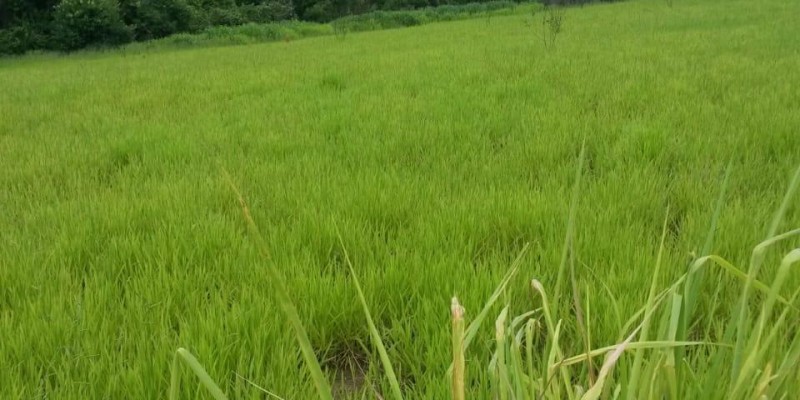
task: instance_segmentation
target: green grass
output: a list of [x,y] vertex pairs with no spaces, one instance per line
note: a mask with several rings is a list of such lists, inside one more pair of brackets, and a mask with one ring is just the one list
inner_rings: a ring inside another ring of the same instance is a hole
[[[535,277],[553,300],[550,321],[517,324],[531,331],[530,345],[518,350],[546,360],[584,356],[592,350],[623,343],[646,316],[627,323],[641,308],[658,300],[660,308],[650,313],[649,340],[717,343],[678,350],[646,350],[637,364],[635,338],[606,379],[625,383],[634,363],[642,377],[688,360],[726,377],[717,388],[694,368],[676,368],[675,380],[690,394],[709,387],[743,394],[761,385],[763,360],[797,354],[796,307],[786,307],[800,284],[797,267],[780,269],[781,261],[800,241],[791,236],[751,262],[751,250],[766,238],[800,227],[799,196],[786,198],[783,218],[773,220],[800,159],[800,27],[794,22],[800,3],[787,1],[694,1],[638,1],[569,9],[554,49],[542,45],[540,17],[522,13],[373,32],[253,45],[152,52],[110,52],[0,59],[0,394],[0,398],[167,398],[176,348],[186,348],[230,398],[265,398],[257,385],[287,399],[314,398],[317,393],[272,278],[277,272],[334,393],[388,397],[393,392],[364,312],[363,298],[405,398],[449,398],[453,344],[448,307],[455,293],[472,322],[523,251],[517,269],[473,336],[464,325],[466,398],[488,398],[497,376],[488,368],[497,339],[490,322],[508,305],[506,324],[542,301],[528,283]],[[703,276],[662,295],[702,255],[719,254],[742,274],[705,264]],[[175,383],[181,398],[214,398],[183,365]],[[264,244],[252,236],[223,168],[246,200]],[[743,375],[731,371],[732,359],[716,356],[724,344],[740,350]],[[515,368],[528,360],[508,350],[506,380],[517,386]],[[579,195],[569,218],[582,142],[586,141]],[[585,325],[572,315],[575,287],[579,288]],[[556,368],[548,390],[566,391],[562,370]],[[603,374],[603,363],[596,359],[593,372],[575,369],[577,379]],[[768,368],[797,378],[797,368],[776,362]],[[723,202],[716,206],[729,163],[731,167]],[[364,370],[348,380],[335,378],[345,369]],[[800,379],[789,380],[780,388],[796,394]],[[692,320],[682,321],[684,308],[693,308]]]

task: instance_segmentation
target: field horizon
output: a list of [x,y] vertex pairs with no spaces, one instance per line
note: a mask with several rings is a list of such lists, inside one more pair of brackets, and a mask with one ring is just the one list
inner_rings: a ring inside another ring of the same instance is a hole
[[[265,268],[277,268],[338,398],[372,398],[389,392],[344,255],[347,251],[406,398],[450,398],[450,303],[456,294],[470,319],[480,311],[524,247],[519,270],[491,314],[493,319],[506,303],[514,316],[534,307],[531,278],[553,290],[561,262],[580,156],[584,148],[572,246],[577,284],[591,309],[592,340],[602,347],[627,338],[626,321],[647,302],[654,267],[660,258],[659,290],[676,281],[701,254],[728,168],[729,174],[711,251],[738,265],[748,265],[754,247],[764,240],[800,162],[800,90],[800,1],[632,1],[567,8],[553,45],[544,45],[542,15],[525,11],[397,29],[306,38],[292,41],[175,50],[83,52],[65,56],[33,55],[0,60],[0,398],[165,398],[170,386],[170,367],[178,347],[191,351],[230,398],[268,398],[248,380],[287,399],[314,398],[315,391]],[[704,287],[692,340],[725,342],[716,326],[734,313],[741,282],[713,269]],[[468,398],[491,398],[493,329],[487,321],[466,356]],[[792,237],[767,253],[760,279],[771,282],[783,256],[800,245]],[[246,200],[270,258],[261,257],[225,171]],[[579,323],[565,319],[561,341],[568,356],[584,351]],[[788,200],[778,234],[800,227],[799,196]],[[182,377],[182,398],[211,398],[189,375]],[[790,325],[769,353],[785,354],[800,334]],[[795,267],[781,293],[788,299],[800,285]],[[715,381],[702,375],[690,384],[699,387]],[[779,390],[800,389],[796,381]]]

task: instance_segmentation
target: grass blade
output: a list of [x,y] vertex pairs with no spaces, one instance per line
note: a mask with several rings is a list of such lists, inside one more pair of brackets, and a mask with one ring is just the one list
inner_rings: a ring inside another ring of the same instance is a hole
[[171,375],[171,382],[169,396],[169,400],[177,400],[179,391],[179,365],[181,360],[190,367],[193,372],[199,379],[202,385],[207,389],[214,399],[219,400],[227,400],[228,398],[213,380],[195,357],[187,350],[183,348],[179,348],[176,352],[173,361]]
[[451,306],[452,329],[453,363],[452,386],[451,388],[453,400],[465,400],[465,359],[463,342],[464,330],[464,309],[459,303],[457,298],[453,296]]
[[[800,261],[800,249],[795,249],[784,257],[770,292],[763,306],[758,325],[750,335],[750,344],[747,349],[745,359],[742,365],[742,370],[739,374],[739,379],[735,382],[733,390],[734,395],[741,391],[746,379],[752,375],[756,369],[761,368],[761,362],[766,352],[769,348],[776,338],[788,315],[790,308],[786,308],[777,320],[773,322],[769,333],[763,343],[761,339],[763,336],[767,321],[771,316],[773,307],[778,293],[785,280],[789,270],[792,265]],[[797,297],[793,297],[789,302],[793,302]],[[795,296],[800,292],[795,292]]]
[[[559,346],[558,340],[561,326],[561,321],[554,323],[553,316],[547,294],[542,284],[534,278],[531,282],[531,288],[542,298],[542,308],[545,319],[545,323],[550,339],[551,337],[550,360],[548,360],[548,370],[546,376],[546,382],[542,390],[545,391],[551,381],[551,369],[558,366],[553,365],[553,360],[557,358],[559,359],[563,358],[563,354]],[[570,377],[565,369],[559,368],[561,372],[561,376],[564,384],[568,391],[569,398],[573,398],[570,388]],[[556,398],[561,398],[557,394]]]
[[[590,340],[590,336],[587,330],[587,321],[584,316],[580,293],[575,272],[574,259],[574,254],[570,258],[570,279],[572,288],[574,312],[575,312],[577,327],[587,353],[591,350]],[[587,374],[590,381],[594,381],[594,366],[592,360],[587,361]]]
[[638,331],[634,331],[625,341],[615,347],[613,351],[609,355],[600,370],[597,381],[582,397],[581,400],[595,400],[599,399],[605,384],[605,381],[611,370],[623,353],[625,349],[630,343],[636,335]]
[[227,170],[221,169],[227,182],[237,197],[249,230],[262,257],[267,260],[266,272],[272,287],[278,299],[279,304],[293,329],[306,365],[308,369],[320,400],[332,400],[332,393],[330,385],[322,370],[304,327],[300,319],[299,314],[287,291],[287,287],[282,277],[270,260],[270,256],[266,244],[251,215],[247,204]]
[[285,399],[261,386],[250,380],[242,376],[237,373],[236,376],[243,380],[250,385],[254,387],[268,396],[277,400],[285,400]]
[[580,186],[582,175],[586,149],[585,138],[582,144],[577,167],[568,217],[564,243],[561,258],[558,269],[553,300],[554,307],[558,307],[562,283],[566,269],[569,255],[571,249],[574,233],[577,208],[580,192]]
[[[710,261],[719,266],[726,272],[745,283],[748,279],[747,274],[723,258],[715,255],[700,258],[695,262],[692,268],[698,269],[709,261]],[[765,294],[770,294],[770,287],[757,279],[753,279],[752,284],[754,288]],[[775,299],[786,306],[794,307],[785,297],[778,295]]]
[[512,263],[511,267],[480,312],[472,322],[467,327],[464,340],[464,350],[466,351],[477,333],[477,332],[493,306],[505,290],[509,283],[518,271],[522,260],[529,248],[529,244],[527,242],[523,248]]
[[[705,280],[705,270],[692,270],[691,264],[687,273],[683,296],[684,302],[680,320],[677,339],[682,340],[686,340],[689,335],[689,329],[693,322],[695,311],[698,301],[700,295],[700,291]],[[720,190],[715,205],[704,245],[699,256],[706,256],[712,253],[714,240],[719,219],[724,203],[729,184],[733,164],[731,159],[726,168]],[[684,358],[682,348],[676,348],[674,358],[680,360]],[[679,380],[682,379],[682,368],[678,368],[676,372]]]
[[751,289],[753,284],[753,280],[757,277],[767,247],[791,235],[791,232],[776,236],[777,230],[784,217],[790,203],[800,183],[800,166],[793,176],[785,193],[784,198],[771,223],[765,241],[758,245],[754,250],[752,254],[750,267],[747,274],[748,278],[742,291],[739,304],[737,317],[735,322],[736,330],[736,347],[734,351],[734,359],[731,372],[731,377],[734,382],[738,380],[745,343],[745,325],[747,306]]
[[781,204],[774,217],[767,233],[767,239],[775,236],[794,195],[800,185],[800,167],[797,168],[790,182]]
[[[669,211],[667,211],[662,228],[662,233],[657,257],[647,301],[646,306],[650,311],[645,313],[641,328],[640,340],[644,341],[648,339],[652,312],[655,308],[656,289],[662,261],[669,217]],[[630,378],[628,383],[627,398],[633,399],[638,397],[638,386],[644,354],[644,349],[640,349],[636,352]]]
[[[625,350],[648,349],[663,349],[696,346],[707,346],[732,347],[724,344],[695,341],[638,341],[627,344]],[[618,345],[613,345],[592,350],[588,355],[584,353],[564,359],[557,364],[562,367],[565,367],[584,362],[588,359],[600,356],[616,349]]]
[[529,390],[528,397],[532,398],[536,397],[535,372],[533,365],[533,334],[536,322],[536,320],[532,319],[525,324],[526,361],[529,380]]
[[508,307],[506,306],[501,312],[495,322],[495,329],[496,351],[497,357],[496,370],[498,385],[499,400],[508,400],[509,391],[512,389],[508,375],[506,359],[506,335],[505,331],[506,325],[506,320],[508,312]]
[[363,291],[355,273],[353,266],[341,236],[337,229],[337,234],[347,264],[357,291],[358,297],[363,309],[368,325],[373,344],[377,349],[386,377],[389,382],[390,389],[395,399],[400,400],[403,398],[401,389],[386,349],[369,310]]

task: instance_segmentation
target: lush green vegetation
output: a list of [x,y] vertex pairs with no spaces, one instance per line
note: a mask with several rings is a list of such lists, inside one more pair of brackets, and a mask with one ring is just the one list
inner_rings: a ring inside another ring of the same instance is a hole
[[350,33],[415,26],[434,22],[447,21],[480,17],[490,19],[495,16],[527,12],[543,9],[541,5],[534,4],[518,9],[516,3],[503,1],[484,3],[474,3],[458,6],[441,6],[409,11],[394,11],[388,12],[380,11],[340,18],[330,23],[320,23],[300,21],[286,21],[264,24],[249,24],[234,26],[219,26],[209,28],[200,33],[185,33],[173,35],[161,39],[135,43],[125,46],[124,51],[133,52],[195,47],[258,43],[274,41],[288,41],[317,36],[334,35],[343,39]]
[[[319,23],[344,18],[336,27],[358,24],[362,31],[366,27],[391,27],[415,25],[432,20],[453,19],[463,15],[471,15],[515,7],[516,3],[506,0],[485,0],[481,2],[469,2],[477,0],[449,0],[442,2],[435,0],[345,0],[341,1],[319,0],[298,1],[278,0],[6,0],[0,3],[0,54],[20,54],[30,50],[47,50],[72,51],[86,47],[97,48],[110,47],[133,41],[147,41],[177,34],[214,34],[215,28],[268,24],[263,29],[278,29],[286,23],[297,24],[297,20]],[[254,28],[248,27],[243,32],[251,32]],[[589,0],[575,0],[581,3]]]
[[[212,396],[187,369],[206,372],[230,398],[265,398],[255,384],[288,399],[315,398],[317,391],[293,333],[300,324],[335,393],[354,395],[393,394],[352,277],[356,277],[403,394],[409,398],[448,398],[452,383],[447,374],[454,345],[448,308],[455,293],[466,310],[466,324],[474,320],[500,283],[506,282],[470,343],[465,362],[465,396],[479,399],[519,381],[514,354],[535,354],[537,365],[623,342],[641,325],[633,341],[704,342],[678,351],[630,346],[607,378],[606,395],[621,394],[679,390],[680,397],[740,398],[798,392],[798,369],[785,362],[798,354],[797,267],[780,269],[782,258],[800,243],[791,236],[751,260],[752,249],[764,239],[800,226],[798,196],[783,197],[800,161],[799,27],[800,2],[705,0],[697,3],[642,1],[567,9],[556,41],[546,46],[547,12],[527,12],[384,31],[318,37],[296,41],[163,52],[89,52],[66,56],[43,55],[0,60],[0,360],[0,398],[164,398],[173,387],[184,399]],[[706,254],[719,254],[763,285],[706,262],[702,279],[684,276]],[[518,348],[490,326],[501,315],[499,326],[531,327],[531,345]],[[512,318],[543,304],[529,284],[534,277],[547,290],[551,315],[533,314],[540,324]],[[602,374],[599,358],[593,370],[578,362],[566,380],[587,390]],[[669,359],[677,362],[675,384],[654,385],[631,377],[668,376]],[[547,395],[565,395],[569,386],[558,369]],[[261,239],[249,227],[231,183],[242,193]],[[286,318],[283,292],[297,309],[297,322]],[[498,337],[508,351],[489,368]],[[582,318],[576,317],[573,288],[577,288]],[[513,276],[505,282],[511,264],[521,254]],[[658,295],[676,281],[682,284],[664,296]]]

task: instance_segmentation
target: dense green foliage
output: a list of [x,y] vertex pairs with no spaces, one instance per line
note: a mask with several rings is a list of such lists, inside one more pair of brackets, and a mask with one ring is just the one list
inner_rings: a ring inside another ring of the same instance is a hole
[[[445,6],[406,11],[377,11],[350,17],[344,17],[327,24],[292,20],[263,24],[250,23],[236,26],[220,26],[209,28],[200,33],[187,33],[172,35],[161,39],[129,44],[123,49],[127,54],[143,51],[238,44],[245,44],[276,41],[287,41],[316,36],[335,35],[339,38],[344,38],[350,33],[420,25],[434,22],[473,18],[479,16],[489,19],[495,16],[510,15],[521,11],[516,9],[516,3],[504,1],[497,1],[486,3],[474,3],[462,6]],[[531,5],[521,12],[539,10],[541,6]]]
[[[350,20],[344,23],[378,21],[388,22],[380,25],[390,27],[416,25],[420,17],[416,13],[385,12],[391,10],[425,9],[425,16],[435,16],[438,21],[450,15],[471,14],[509,7],[511,2],[506,0],[248,0],[3,0],[0,4],[0,54],[17,54],[36,49],[73,50],[80,48],[115,45],[131,41],[142,41],[161,38],[180,33],[199,33],[213,27],[268,23],[298,19],[303,21],[327,22],[340,18]],[[590,0],[558,0],[558,3],[569,4]]]
[[19,53],[32,49],[47,49],[68,50],[89,46],[99,46],[159,38],[182,32],[198,32],[208,27],[223,25],[238,25],[246,23],[263,23],[291,19],[297,15],[291,0],[69,0],[39,1],[33,0],[9,0],[0,4],[0,53]]
[[[733,165],[711,250],[746,270],[753,247],[774,230],[770,223],[799,161],[800,87],[800,3],[777,0],[704,0],[687,2],[640,1],[567,9],[555,48],[542,45],[540,17],[524,6],[511,15],[286,42],[154,52],[87,52],[64,56],[44,54],[0,60],[0,399],[166,398],[176,348],[188,349],[231,398],[265,398],[245,378],[288,399],[314,399],[314,389],[266,268],[276,268],[335,390],[390,393],[343,253],[345,247],[404,394],[409,398],[448,398],[451,341],[447,308],[456,293],[472,321],[527,242],[530,247],[489,318],[507,302],[512,317],[542,303],[529,292],[534,277],[554,296],[582,141],[587,142],[580,192],[574,211],[574,267],[595,345],[611,345],[626,335],[625,320],[646,303],[667,216],[657,291],[674,282],[703,251],[727,164]],[[687,339],[731,343],[717,322],[734,313],[742,281],[709,267],[686,328]],[[467,395],[473,399],[491,398],[486,362],[495,348],[490,323],[476,333],[466,357]],[[221,167],[227,170],[245,198],[262,235],[268,258],[259,254]],[[686,390],[728,386],[732,370],[683,376]],[[559,340],[565,358],[585,352],[576,322],[565,319]],[[767,252],[759,278],[770,283],[782,256],[800,243],[793,237]],[[785,355],[796,326],[785,324],[765,352]],[[204,398],[195,376],[180,374],[179,397]],[[800,226],[797,196],[790,201],[777,233]],[[675,360],[695,369],[715,347],[703,347]],[[789,299],[800,282],[797,268],[789,270],[781,295]],[[649,337],[662,337],[662,317],[655,315]],[[534,347],[543,350],[553,335],[539,331]],[[570,314],[568,291],[560,294],[560,315]],[[788,393],[798,393],[800,378],[786,381]],[[367,373],[336,380],[351,367]],[[575,382],[590,382],[584,370],[575,370]],[[752,306],[764,304],[763,292],[753,292]]]

